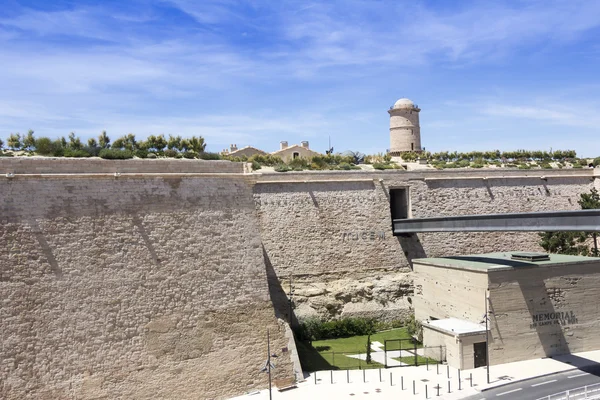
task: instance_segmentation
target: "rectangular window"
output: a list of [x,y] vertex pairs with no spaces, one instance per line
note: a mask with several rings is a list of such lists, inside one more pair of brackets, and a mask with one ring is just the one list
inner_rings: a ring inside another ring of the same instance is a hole
[[390,189],[390,202],[391,216],[392,220],[399,219],[404,219],[408,218],[408,188],[397,188],[395,189]]

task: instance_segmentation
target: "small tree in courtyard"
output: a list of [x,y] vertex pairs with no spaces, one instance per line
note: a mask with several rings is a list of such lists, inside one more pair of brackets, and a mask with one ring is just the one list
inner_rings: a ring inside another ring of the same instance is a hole
[[367,364],[371,364],[372,360],[371,355],[372,350],[371,347],[371,335],[368,335],[366,347],[366,362]]

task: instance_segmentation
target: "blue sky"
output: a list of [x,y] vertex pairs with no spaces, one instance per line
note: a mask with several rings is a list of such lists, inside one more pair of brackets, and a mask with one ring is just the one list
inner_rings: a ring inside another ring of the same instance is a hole
[[575,149],[580,156],[600,156],[600,17],[600,2],[583,0],[553,1],[402,1],[356,0],[302,1],[164,0],[126,1],[47,0],[29,1],[3,0],[0,10],[0,137],[34,128],[37,136],[66,136],[72,130],[85,139],[106,130],[112,139],[131,132],[141,139],[150,134],[204,135],[210,151],[219,151],[232,143],[274,151],[282,139],[294,144],[308,139],[313,149],[325,151],[329,136],[336,151],[355,150],[373,154],[389,148],[389,106],[400,97],[409,97],[421,107],[422,142],[428,151],[453,150]]

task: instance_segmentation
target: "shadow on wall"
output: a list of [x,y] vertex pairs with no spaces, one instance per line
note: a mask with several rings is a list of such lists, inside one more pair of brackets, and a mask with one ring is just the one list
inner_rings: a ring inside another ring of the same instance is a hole
[[[565,334],[562,325],[554,323],[541,326],[537,323],[534,328],[546,356],[571,365],[585,372],[600,376],[600,363],[569,353],[573,350],[569,346],[569,341]],[[550,291],[544,279],[531,279],[517,278],[516,281],[528,307],[529,314],[532,318],[535,314],[544,313],[554,314],[560,311],[556,309],[549,295]],[[490,313],[494,321],[491,330],[496,329],[500,343],[496,344],[492,334],[492,344],[498,347],[510,346],[510,342],[505,344],[495,316],[494,307],[490,300]],[[523,268],[531,268],[531,264],[519,263],[512,260],[507,260],[503,263],[498,259],[492,259],[499,264]],[[556,269],[552,275],[546,277],[546,279],[564,275],[564,270]],[[478,257],[452,257],[459,259],[469,259],[469,261],[481,261],[474,259]],[[506,282],[495,282],[491,279],[490,284],[502,285]]]
[[417,234],[413,233],[412,234],[408,234],[396,236],[396,237],[409,264],[411,269],[413,269],[413,259],[426,258],[427,256],[420,240]]
[[263,244],[262,248],[266,271],[269,293],[275,313],[275,317],[287,321],[290,325],[292,327],[298,326],[298,321],[291,307],[290,301],[281,284],[278,278]]

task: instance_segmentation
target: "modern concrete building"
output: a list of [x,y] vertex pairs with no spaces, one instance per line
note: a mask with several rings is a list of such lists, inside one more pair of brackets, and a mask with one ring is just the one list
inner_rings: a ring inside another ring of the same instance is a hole
[[421,145],[419,115],[420,108],[407,98],[401,98],[387,111],[390,115],[390,154],[393,156],[400,156],[402,152],[415,151],[421,151]]
[[453,367],[467,369],[486,365],[486,353],[491,365],[570,353],[600,349],[600,304],[596,301],[600,296],[600,258],[537,253],[507,252],[414,260],[415,316],[423,325],[424,346],[445,346],[447,362]]

